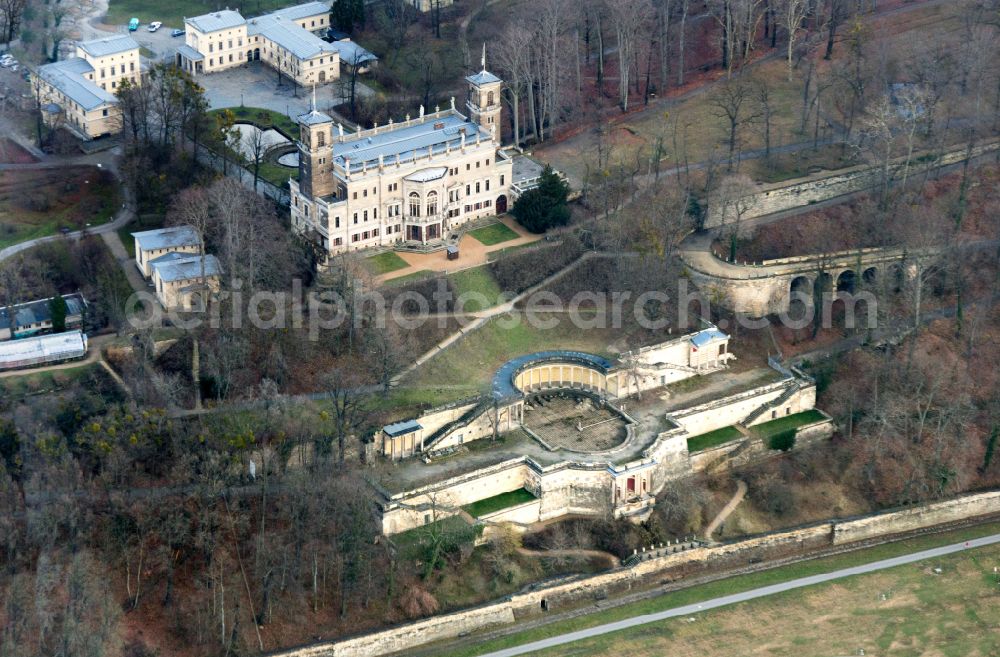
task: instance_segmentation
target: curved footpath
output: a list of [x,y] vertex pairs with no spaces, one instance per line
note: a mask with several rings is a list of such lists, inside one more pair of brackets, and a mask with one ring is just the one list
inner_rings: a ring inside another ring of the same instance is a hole
[[[110,222],[94,227],[62,234],[50,235],[18,243],[0,250],[0,262],[44,243],[70,238],[77,239],[86,234],[97,235],[115,232],[129,223],[135,217],[131,202],[126,201]],[[46,159],[40,162],[25,164],[0,164],[0,170],[45,170],[71,166],[93,165],[108,171],[117,179],[120,179],[112,157],[105,153],[67,158],[58,158]],[[127,189],[122,186],[123,192]]]
[[705,530],[703,536],[710,541],[712,535],[729,516],[742,501],[747,491],[747,484],[742,480],[737,480],[737,490],[733,497],[729,500],[725,506],[711,522]]
[[1000,533],[989,536],[882,560],[859,566],[842,569],[823,574],[800,578],[735,594],[724,596],[655,613],[639,615],[626,619],[556,636],[515,647],[485,654],[480,657],[513,657],[568,644],[574,642],[676,617],[689,616],[702,612],[783,592],[879,571],[950,554],[1000,543]]

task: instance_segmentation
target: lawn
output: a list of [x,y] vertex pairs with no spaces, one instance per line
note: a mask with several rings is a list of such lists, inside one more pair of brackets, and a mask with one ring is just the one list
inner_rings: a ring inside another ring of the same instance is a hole
[[94,362],[64,369],[39,372],[29,372],[0,377],[0,395],[11,400],[48,391],[62,390],[76,380],[87,380],[89,388],[104,391],[109,400],[116,400],[119,396],[116,385],[104,369]]
[[[260,178],[269,182],[278,188],[283,188],[287,185],[289,178],[298,180],[298,170],[295,168],[290,168],[274,162],[266,160],[260,164],[259,174]],[[248,167],[248,171],[252,174],[252,167]]]
[[431,270],[418,270],[418,271],[408,274],[390,279],[384,282],[384,285],[389,286],[400,286],[415,282],[434,276],[436,274]]
[[814,409],[802,412],[782,417],[751,427],[751,431],[760,437],[765,439],[791,429],[793,429],[825,419],[822,413]]
[[[725,646],[727,654],[812,655],[935,655],[976,656],[997,655],[1000,650],[1000,635],[995,629],[1000,621],[1000,607],[996,606],[997,576],[990,572],[1000,558],[1000,547],[990,546],[963,553],[783,593],[699,614],[695,619],[677,618],[609,634],[537,653],[546,657],[680,654],[680,645],[687,654],[713,654],[714,647]],[[941,568],[940,574],[935,574],[931,568]]]
[[273,127],[284,133],[289,138],[296,139],[299,134],[299,128],[296,122],[283,113],[263,108],[245,106],[241,107],[222,108],[209,111],[210,116],[226,110],[232,111],[238,121],[249,122],[264,128]]
[[[168,2],[153,2],[149,0],[111,0],[107,15],[106,22],[110,24],[127,24],[131,17],[137,17],[143,25],[141,29],[145,29],[146,25],[154,20],[158,20],[164,23],[165,28],[183,28],[183,18],[196,16],[220,9],[220,3],[210,0],[172,0]],[[254,15],[275,10],[291,4],[288,0],[255,0],[239,7],[244,16]]]
[[387,251],[364,259],[366,268],[374,275],[379,275],[402,269],[410,266],[407,262],[396,253],[392,251]]
[[[619,649],[627,641],[638,640],[639,645],[629,652],[649,657],[665,654],[698,655],[714,654],[807,655],[854,655],[862,645],[868,654],[887,654],[888,646],[877,652],[876,647],[895,640],[905,641],[889,654],[910,655],[934,654],[957,655],[977,654],[963,651],[975,640],[998,641],[992,629],[999,622],[994,575],[986,573],[1000,558],[1000,547],[994,546],[934,560],[945,569],[940,577],[931,577],[927,568],[912,564],[880,573],[782,594],[699,615],[694,622],[682,619],[627,630],[627,635],[613,634],[597,638],[594,644],[578,642],[545,654],[585,656],[603,655],[611,637]],[[969,528],[929,535],[715,581],[599,612],[561,621],[468,646],[436,652],[441,657],[472,657],[568,632],[774,584],[997,533],[1000,523],[991,523]],[[917,637],[948,630],[951,621],[962,623],[966,616],[974,625],[946,635],[958,645],[957,650],[924,650],[909,643]],[[736,633],[720,616],[738,612],[743,621]],[[830,646],[820,644],[846,635],[851,644]],[[915,592],[891,587],[895,585],[925,584]],[[865,615],[870,609],[877,622],[871,623]],[[671,637],[675,640],[668,650],[662,646]],[[888,599],[882,602],[880,593],[888,591]],[[997,654],[992,644],[989,651],[978,654]],[[835,600],[829,598],[830,589],[836,592]],[[824,597],[809,597],[816,590]],[[961,613],[953,614],[955,606],[961,607]]]
[[475,534],[470,530],[470,526],[460,515],[453,515],[431,523],[393,535],[390,539],[400,552],[402,558],[411,560],[418,558],[424,546],[430,539],[433,533],[439,533],[463,537],[468,534],[471,541]]
[[110,173],[90,166],[75,166],[44,170],[11,170],[0,172],[0,248],[37,238],[55,234],[64,229],[74,231],[103,224],[112,219],[116,210],[121,206],[121,198],[116,180]]
[[487,253],[488,261],[492,262],[506,255],[534,247],[539,248],[547,248],[539,245],[543,242],[536,241],[506,247]]
[[527,503],[537,499],[534,495],[525,489],[521,488],[514,491],[507,492],[466,505],[462,507],[469,515],[477,518],[504,509]]
[[732,426],[727,426],[716,430],[689,438],[687,442],[689,452],[696,452],[720,445],[741,438],[743,434],[739,430]]
[[[451,398],[458,398],[478,393],[485,388],[501,364],[519,355],[550,349],[580,350],[603,355],[607,354],[609,344],[614,342],[619,332],[612,329],[583,329],[574,327],[565,314],[534,313],[539,321],[528,322],[525,313],[511,313],[493,319],[432,358],[405,378],[402,385],[432,388],[437,387]],[[554,326],[546,327],[544,322],[552,321]]]
[[493,276],[488,266],[484,265],[455,273],[448,276],[457,301],[460,301],[465,312],[476,312],[497,305],[502,296],[502,291]]
[[519,238],[518,234],[502,222],[497,222],[481,228],[475,229],[469,232],[472,237],[483,244],[489,246]]

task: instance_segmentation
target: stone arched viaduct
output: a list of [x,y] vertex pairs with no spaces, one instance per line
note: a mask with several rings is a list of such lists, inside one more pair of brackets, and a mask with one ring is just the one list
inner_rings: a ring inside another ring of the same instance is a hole
[[899,280],[902,276],[906,250],[898,248],[853,250],[829,254],[813,254],[765,261],[753,264],[728,263],[711,252],[711,235],[692,235],[685,242],[681,255],[691,279],[704,295],[731,310],[756,317],[789,311],[793,292],[811,298],[815,290],[821,293],[844,291],[854,293],[863,286],[872,286],[890,276]]

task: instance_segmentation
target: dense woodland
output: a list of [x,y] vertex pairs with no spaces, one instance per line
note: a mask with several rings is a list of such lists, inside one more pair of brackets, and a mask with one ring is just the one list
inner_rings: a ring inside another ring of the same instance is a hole
[[[557,295],[666,286],[686,276],[674,253],[681,238],[702,223],[708,203],[736,203],[758,177],[776,176],[786,164],[777,145],[805,144],[803,162],[870,163],[885,172],[878,187],[835,224],[809,217],[791,245],[777,231],[748,234],[738,212],[720,236],[720,253],[744,259],[795,247],[821,253],[858,246],[830,226],[847,226],[862,243],[905,245],[910,276],[872,283],[881,333],[861,348],[805,363],[819,385],[819,403],[841,427],[831,444],[789,454],[724,475],[693,479],[663,491],[652,519],[642,525],[604,519],[560,523],[523,541],[535,551],[581,546],[624,557],[637,547],[698,531],[715,515],[739,477],[750,484],[746,515],[729,523],[728,536],[933,499],[1000,483],[1000,355],[999,182],[994,164],[968,160],[950,171],[908,172],[920,152],[975,145],[996,136],[1000,114],[1000,77],[995,59],[1000,17],[995,0],[948,2],[954,31],[909,43],[906,49],[872,26],[879,16],[923,3],[858,0],[541,0],[519,10],[464,1],[418,18],[401,0],[366,5],[336,1],[337,21],[382,56],[374,100],[359,103],[360,122],[462,93],[461,76],[477,68],[481,41],[488,40],[489,66],[506,79],[507,141],[537,146],[541,157],[580,137],[582,198],[542,245],[502,255],[488,269],[502,290],[520,293],[590,250],[611,256],[552,287]],[[373,328],[373,307],[349,303],[350,320],[310,341],[306,329],[259,330],[250,323],[161,334],[162,329],[130,331],[123,320],[127,284],[98,239],[54,243],[0,264],[0,304],[30,294],[85,290],[118,340],[106,355],[123,387],[97,367],[82,375],[59,374],[46,389],[0,387],[0,657],[57,656],[247,655],[412,619],[502,595],[546,576],[606,568],[608,561],[524,556],[512,534],[473,551],[469,534],[437,523],[425,531],[388,542],[375,525],[365,446],[378,426],[416,413],[427,401],[388,386],[392,376],[456,327],[454,322],[411,330]],[[123,183],[140,211],[194,226],[226,270],[218,311],[245,318],[249,310],[234,291],[332,290],[350,300],[375,287],[371,275],[355,259],[336,259],[330,271],[315,275],[316,252],[289,232],[285,211],[207,165],[206,149],[230,154],[231,119],[208,114],[202,88],[179,71],[159,66],[143,88],[123,90],[124,130]],[[777,344],[788,357],[836,345],[867,330],[844,327],[836,313],[832,328],[733,330],[733,352],[760,365]],[[710,135],[669,103],[688,95],[702,98],[701,116],[714,118]],[[428,279],[386,290],[388,296],[432,290],[440,282]],[[656,119],[629,141],[623,122]],[[629,348],[658,337],[636,331],[623,338]],[[734,319],[714,303],[710,320]],[[165,334],[179,339],[164,350],[155,345]],[[39,13],[18,13],[35,26]]]

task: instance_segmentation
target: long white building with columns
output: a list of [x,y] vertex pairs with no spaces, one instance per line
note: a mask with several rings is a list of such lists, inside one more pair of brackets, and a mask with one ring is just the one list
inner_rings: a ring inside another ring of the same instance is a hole
[[417,116],[347,135],[327,114],[314,110],[299,117],[299,181],[290,180],[291,228],[319,244],[328,255],[404,242],[430,246],[441,243],[451,229],[474,219],[507,212],[513,173],[511,158],[500,149],[501,80],[484,69],[466,79],[469,85],[466,116],[458,111],[453,97],[450,107],[427,113],[422,106]]

